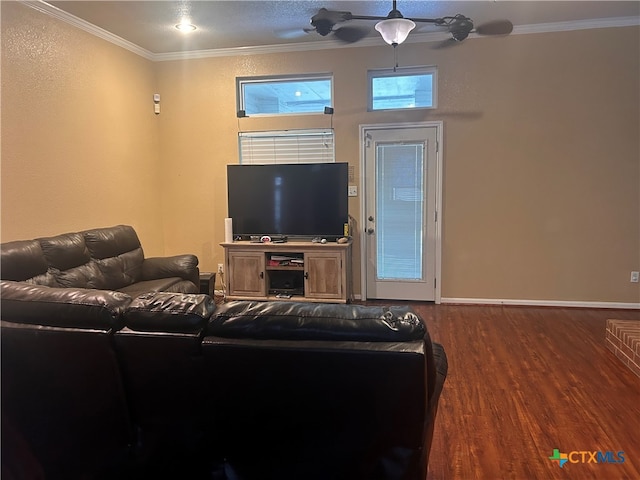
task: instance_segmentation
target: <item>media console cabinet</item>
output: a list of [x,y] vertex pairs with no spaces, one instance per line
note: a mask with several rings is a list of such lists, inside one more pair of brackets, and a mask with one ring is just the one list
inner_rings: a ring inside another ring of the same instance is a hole
[[287,300],[317,302],[346,303],[350,301],[352,296],[351,253],[351,242],[340,244],[334,242],[318,243],[300,241],[281,243],[254,243],[247,241],[237,241],[230,243],[222,243],[225,253],[225,263],[227,300]]

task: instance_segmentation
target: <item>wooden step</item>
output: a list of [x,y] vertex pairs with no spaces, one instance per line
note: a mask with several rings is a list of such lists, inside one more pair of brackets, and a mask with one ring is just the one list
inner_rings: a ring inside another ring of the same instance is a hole
[[607,348],[613,352],[633,373],[640,377],[640,321],[607,319],[606,324],[606,330],[605,341]]

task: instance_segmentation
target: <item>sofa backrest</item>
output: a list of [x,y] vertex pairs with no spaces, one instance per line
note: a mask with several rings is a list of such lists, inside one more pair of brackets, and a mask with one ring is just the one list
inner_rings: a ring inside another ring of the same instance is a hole
[[31,283],[49,286],[57,286],[58,284],[53,272],[49,272],[49,267],[40,243],[38,240],[20,240],[0,244],[0,275],[3,280],[24,281]]
[[347,480],[357,478],[388,480],[424,478],[424,441],[427,416],[426,357],[423,342],[371,342],[260,340],[205,337],[202,348],[207,409],[203,413],[215,434],[221,437],[224,456],[240,478],[291,479],[297,478]]
[[[129,413],[117,358],[113,350],[110,330],[102,326],[74,328],[70,327],[10,322],[3,319],[0,323],[1,331],[1,398],[3,423],[9,421],[14,431],[19,432],[25,446],[29,448],[32,457],[38,459],[45,478],[117,478],[117,472],[128,456],[133,438],[129,420]],[[15,462],[19,469],[25,468],[17,458],[3,458],[3,462]]]
[[361,478],[386,480],[424,478],[426,465],[424,443],[428,412],[431,345],[423,321],[407,307],[376,307],[353,305],[327,305],[281,302],[230,302],[219,307],[211,318],[202,344],[210,422],[223,438],[224,456],[240,478],[267,478],[344,479]]
[[232,301],[221,305],[209,322],[207,334],[230,338],[247,338],[281,340],[337,340],[399,342],[417,340],[422,340],[426,334],[426,328],[422,320],[407,306],[375,306],[289,302]]
[[87,249],[91,258],[97,265],[107,285],[100,288],[116,289],[140,281],[142,274],[142,264],[144,260],[144,254],[138,236],[131,226],[121,225],[119,226],[102,228],[84,231],[83,235]]
[[[397,342],[422,341],[427,359],[433,360],[433,345],[426,326],[421,318],[408,306],[369,306],[353,304],[320,304],[296,302],[275,302],[236,301],[226,303],[218,308],[211,318],[205,334],[219,337],[230,338],[280,340],[345,341],[364,342]],[[427,395],[429,400],[434,397],[436,386],[436,373],[433,361],[427,361],[425,366],[427,379]]]
[[0,274],[4,280],[25,281],[30,283],[55,287],[73,287],[115,290],[139,281],[142,275],[142,264],[144,260],[144,253],[136,233],[132,226],[121,225],[112,227],[101,228],[31,240],[7,242],[1,245],[1,263]]

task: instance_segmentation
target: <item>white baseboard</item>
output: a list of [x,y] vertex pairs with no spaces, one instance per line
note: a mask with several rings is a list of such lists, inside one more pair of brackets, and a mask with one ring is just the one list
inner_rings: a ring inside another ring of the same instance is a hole
[[615,309],[640,309],[640,303],[604,302],[574,301],[542,300],[499,299],[464,298],[441,297],[441,304],[464,304],[487,305],[503,305],[526,306],[542,306],[565,307],[592,308]]

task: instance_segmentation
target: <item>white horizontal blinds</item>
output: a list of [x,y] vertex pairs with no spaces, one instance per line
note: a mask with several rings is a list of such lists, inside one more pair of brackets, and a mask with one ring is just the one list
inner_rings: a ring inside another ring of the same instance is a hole
[[305,130],[271,131],[265,132],[243,132],[239,134],[240,164],[271,164],[280,163],[284,164],[297,163],[335,163],[334,134],[332,129],[309,129]]

